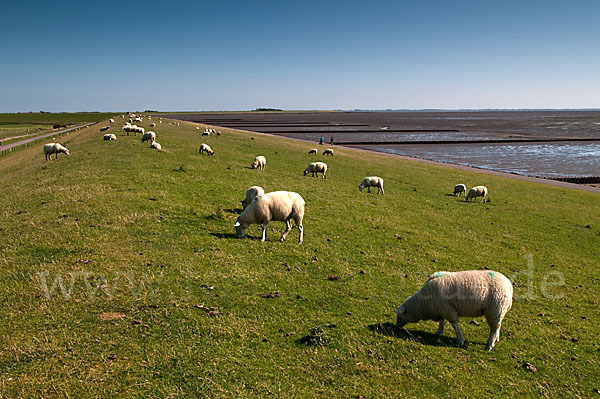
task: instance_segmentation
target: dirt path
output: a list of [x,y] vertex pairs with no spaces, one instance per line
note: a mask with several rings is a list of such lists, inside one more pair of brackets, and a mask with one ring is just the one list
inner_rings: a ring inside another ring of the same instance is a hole
[[88,123],[77,126],[62,130],[56,131],[38,136],[33,137],[28,139],[22,140],[12,143],[6,145],[0,146],[0,152],[6,150],[25,144],[41,139],[49,137],[71,131],[81,128],[89,126],[94,124],[94,122]]

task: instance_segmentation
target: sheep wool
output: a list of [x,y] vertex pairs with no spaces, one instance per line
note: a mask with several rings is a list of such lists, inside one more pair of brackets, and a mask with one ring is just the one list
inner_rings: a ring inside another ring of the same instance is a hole
[[272,221],[282,221],[286,223],[286,228],[279,241],[284,241],[292,227],[292,219],[298,227],[299,231],[299,245],[303,240],[303,227],[302,223],[305,209],[305,201],[298,193],[285,191],[277,191],[257,196],[242,213],[237,219],[234,225],[238,238],[244,238],[246,229],[252,224],[262,224],[262,236],[261,241],[265,241],[267,237],[267,225]]
[[466,185],[462,184],[457,184],[456,186],[455,184],[453,195],[456,196],[458,195],[459,197],[462,195],[466,195]]
[[243,209],[244,210],[246,209],[253,200],[255,198],[260,195],[264,195],[264,190],[262,187],[258,186],[253,186],[246,190],[245,195],[245,199],[241,201]]
[[322,179],[326,179],[327,168],[327,164],[326,164],[322,162],[313,162],[306,168],[304,172],[305,177],[308,173],[312,173],[312,177],[318,177],[318,173],[322,173]]
[[416,293],[410,297],[395,311],[397,315],[396,325],[401,328],[406,324],[426,320],[439,321],[439,326],[436,335],[443,335],[445,319],[451,323],[456,333],[458,345],[464,345],[464,338],[459,328],[459,317],[478,317],[484,315],[490,328],[490,332],[485,350],[491,350],[499,340],[501,324],[506,313],[511,309],[513,297],[513,287],[509,279],[499,272],[484,270],[473,270],[456,272],[437,272],[430,276],[424,286]]
[[471,202],[471,198],[472,199],[476,202],[477,197],[482,197],[481,202],[485,202],[485,199],[488,193],[488,190],[486,186],[477,186],[470,189],[466,197],[466,202]]
[[377,194],[382,193],[380,194],[384,195],[383,183],[383,179],[381,177],[375,176],[371,176],[373,177],[365,177],[358,187],[360,192],[366,187],[368,191],[369,194],[370,192],[370,187],[377,187],[378,191],[377,190]]
[[266,158],[263,156],[256,156],[254,160],[252,164],[251,163],[251,168],[254,169],[260,170],[264,170],[266,165]]

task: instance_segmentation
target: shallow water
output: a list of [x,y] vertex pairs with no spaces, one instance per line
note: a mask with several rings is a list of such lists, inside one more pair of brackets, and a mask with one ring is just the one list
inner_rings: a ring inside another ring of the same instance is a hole
[[575,143],[514,144],[472,144],[464,145],[458,144],[434,145],[367,146],[368,149],[444,162],[452,163],[525,175],[547,177],[565,177],[596,176],[600,175],[600,142],[584,143]]

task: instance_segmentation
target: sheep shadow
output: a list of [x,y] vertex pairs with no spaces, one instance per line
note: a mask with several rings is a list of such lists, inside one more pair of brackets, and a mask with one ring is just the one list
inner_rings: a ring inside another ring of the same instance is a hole
[[238,237],[235,233],[208,233],[212,236],[221,239],[230,239],[251,240],[259,240],[262,238],[260,237],[256,237],[248,235],[247,235],[243,238]]
[[434,334],[417,330],[408,330],[404,328],[400,328],[390,322],[373,324],[367,326],[368,329],[382,335],[417,342],[424,345],[435,346],[439,346],[456,347],[457,345],[455,338],[447,336],[437,336]]

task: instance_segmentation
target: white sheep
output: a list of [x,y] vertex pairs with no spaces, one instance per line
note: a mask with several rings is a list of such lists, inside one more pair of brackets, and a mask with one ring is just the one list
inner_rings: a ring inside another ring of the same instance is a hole
[[110,123],[114,123],[116,121],[112,118],[110,118],[109,121]]
[[373,176],[371,177],[365,177],[362,181],[358,187],[359,191],[363,192],[362,191],[365,187],[368,189],[368,193],[370,193],[370,188],[373,187],[377,187],[378,191],[377,192],[378,195],[381,192],[382,195],[384,195],[384,191],[383,186],[384,182],[382,178],[377,176]]
[[110,129],[110,126],[105,126],[101,128],[100,129],[101,133],[102,132],[106,131]]
[[458,195],[459,197],[464,194],[465,196],[466,194],[466,185],[462,184],[457,184],[456,186],[455,184],[453,195],[456,196]]
[[48,143],[50,144],[45,144],[43,147],[43,151],[45,156],[45,160],[48,161],[49,157],[51,161],[51,156],[52,154],[56,154],[56,159],[58,158],[58,154],[60,153],[64,153],[68,156],[69,154],[69,150],[65,147],[58,143]]
[[156,136],[155,132],[151,131],[150,131],[143,133],[141,140],[143,142],[150,141],[151,143],[155,141],[156,140]]
[[134,127],[133,131],[136,137],[137,135],[137,133],[141,133],[143,135],[145,131],[146,130],[142,127],[139,127],[135,125],[133,125]]
[[298,227],[299,231],[299,245],[303,240],[303,228],[302,223],[305,207],[305,201],[298,193],[285,191],[278,191],[257,196],[237,219],[234,225],[238,237],[243,238],[249,225],[256,223],[262,225],[262,236],[261,241],[265,241],[267,237],[267,226],[270,221],[284,221],[286,224],[286,228],[279,241],[284,241],[292,227],[292,219]]
[[216,133],[218,138],[219,137],[221,136],[221,131],[217,131]]
[[131,125],[130,123],[126,123],[122,128],[127,134],[128,136],[130,132],[134,132],[137,135],[136,131],[137,127],[137,125]]
[[252,169],[264,170],[266,165],[266,158],[263,156],[256,156],[251,166]]
[[245,195],[245,199],[241,201],[243,209],[244,211],[248,206],[253,200],[255,198],[260,195],[264,195],[264,190],[262,187],[258,186],[253,186],[246,190]]
[[159,151],[161,151],[162,147],[158,142],[154,141],[152,141],[150,147],[150,148],[155,149]]
[[318,177],[318,173],[322,173],[322,179],[326,179],[327,166],[328,165],[322,162],[313,162],[306,168],[304,172],[305,177],[308,173],[312,173],[312,177]]
[[209,155],[214,155],[214,152],[210,146],[204,143],[202,143],[199,150],[199,153],[202,154],[205,152]]
[[103,138],[105,140],[109,141],[116,140],[117,138],[115,134],[105,134]]
[[202,136],[210,136],[210,132],[206,131],[204,131],[203,133],[202,131]]
[[322,155],[329,155],[333,156],[334,154],[333,149],[327,149],[325,150],[324,150]]
[[140,122],[141,123],[143,119],[141,118],[143,117],[137,117],[133,120],[136,122]]
[[311,154],[315,154],[315,156],[318,152],[319,151],[315,148],[311,149],[308,152],[309,156]]
[[487,187],[483,186],[477,186],[470,189],[466,197],[466,202],[471,202],[471,198],[472,199],[476,202],[476,198],[480,196],[482,197],[481,203],[482,202],[483,203],[488,193],[488,191]]
[[396,325],[401,328],[406,324],[426,320],[438,321],[439,325],[435,335],[442,336],[446,319],[451,323],[456,333],[458,345],[464,345],[464,338],[459,328],[459,317],[474,317],[485,316],[490,328],[490,333],[485,349],[490,351],[499,340],[500,329],[503,318],[512,306],[513,290],[511,281],[500,273],[486,270],[473,270],[457,272],[437,272],[430,276],[424,286],[416,293],[410,297],[395,311],[397,315]]
[[148,126],[152,127],[156,127],[156,123],[152,123]]

